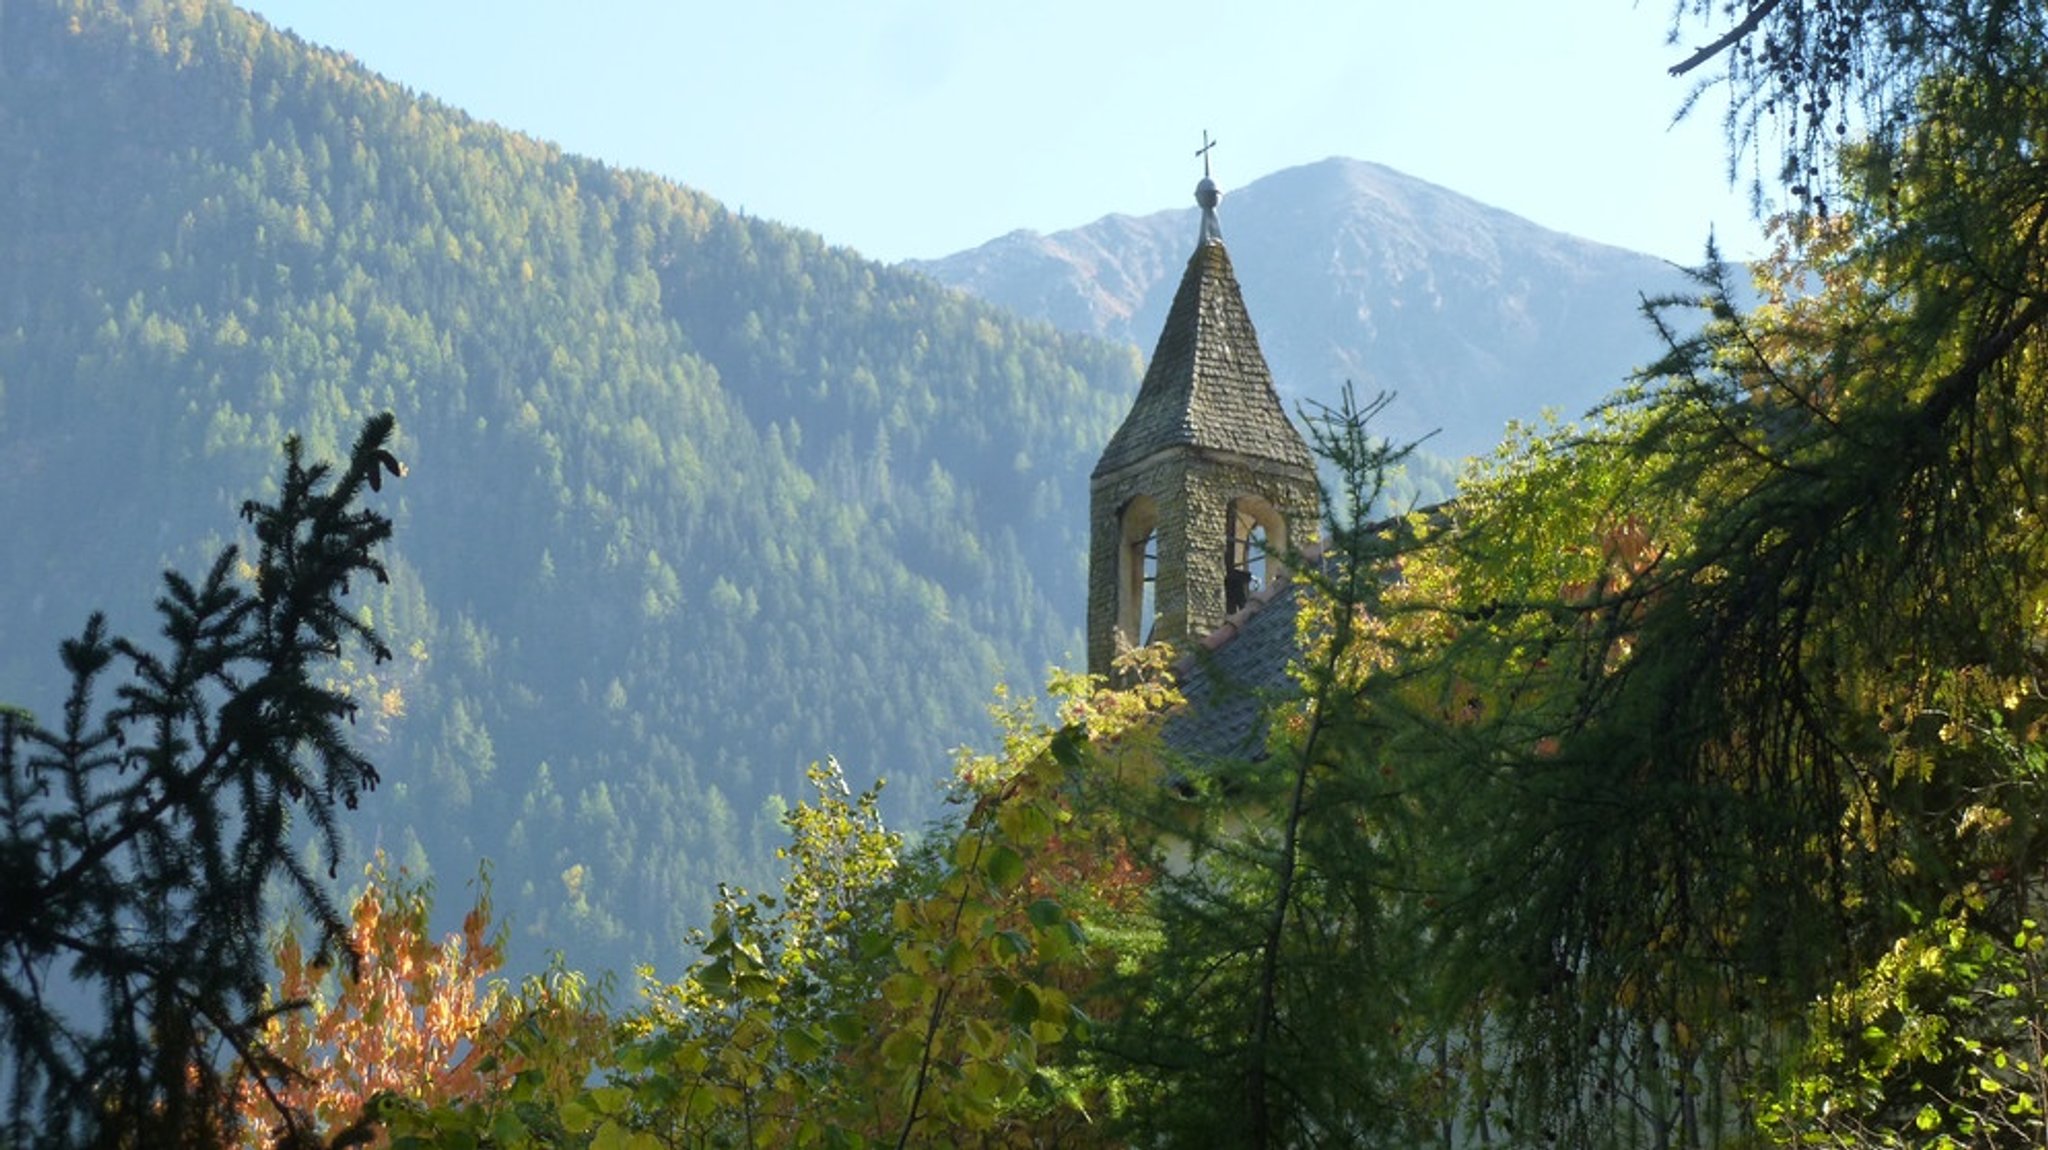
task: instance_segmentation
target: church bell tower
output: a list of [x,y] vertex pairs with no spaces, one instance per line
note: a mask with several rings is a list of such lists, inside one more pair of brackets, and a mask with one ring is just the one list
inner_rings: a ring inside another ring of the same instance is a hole
[[1315,533],[1320,508],[1313,456],[1278,399],[1223,242],[1216,210],[1221,195],[1209,174],[1206,142],[1203,177],[1195,192],[1201,212],[1200,232],[1135,401],[1092,472],[1088,628],[1089,672],[1109,676],[1116,656],[1134,647],[1165,641],[1184,651],[1245,605],[1253,591],[1283,576],[1282,559]]

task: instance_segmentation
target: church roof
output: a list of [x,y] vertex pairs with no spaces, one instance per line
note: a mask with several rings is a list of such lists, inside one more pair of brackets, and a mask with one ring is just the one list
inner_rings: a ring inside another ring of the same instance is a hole
[[1274,704],[1300,697],[1300,687],[1288,669],[1300,652],[1296,629],[1301,602],[1294,581],[1285,580],[1261,594],[1181,660],[1177,668],[1184,705],[1168,716],[1160,734],[1165,745],[1197,767],[1224,761],[1257,761],[1266,758],[1267,719]]
[[1164,448],[1186,447],[1227,452],[1312,472],[1314,465],[1309,449],[1289,420],[1276,393],[1225,247],[1213,227],[1214,212],[1206,204],[1203,234],[1187,266],[1134,405],[1104,451],[1093,475],[1100,477],[1137,462]]

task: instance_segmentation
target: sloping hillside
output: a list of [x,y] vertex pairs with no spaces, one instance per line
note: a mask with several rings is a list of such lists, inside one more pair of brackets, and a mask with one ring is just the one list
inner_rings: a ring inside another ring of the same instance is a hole
[[670,959],[718,880],[758,876],[774,840],[778,802],[810,760],[836,753],[855,776],[888,775],[899,815],[932,812],[951,746],[986,729],[983,707],[998,679],[1029,685],[1078,651],[1086,471],[1136,382],[1136,357],[1124,347],[1050,332],[777,224],[739,217],[701,193],[569,155],[436,104],[220,3],[12,0],[0,9],[0,517],[11,529],[0,559],[0,698],[43,710],[56,705],[55,642],[100,605],[137,633],[162,564],[190,565],[235,526],[234,507],[272,472],[280,439],[298,430],[316,454],[335,455],[367,412],[395,410],[411,475],[396,487],[396,579],[361,602],[402,653],[396,665],[347,668],[388,783],[361,812],[357,839],[458,883],[487,855],[526,964],[559,947],[584,969]]

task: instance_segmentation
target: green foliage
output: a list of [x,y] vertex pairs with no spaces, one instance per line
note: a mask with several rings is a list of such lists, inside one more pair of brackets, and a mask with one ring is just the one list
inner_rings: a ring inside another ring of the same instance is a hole
[[[1397,622],[1418,634],[1405,718],[1389,732],[1431,832],[1415,879],[1443,908],[1416,923],[1442,973],[1430,980],[1434,1032],[1453,1063],[1452,1130],[1482,1142],[1702,1146],[1776,1137],[1793,1144],[2030,1145],[2040,1142],[2026,937],[2038,866],[2040,607],[2048,580],[2038,494],[2047,394],[2037,152],[2048,125],[2039,9],[2005,4],[1762,4],[1721,42],[1740,93],[1803,96],[1789,154],[1842,165],[1838,182],[1794,189],[1814,206],[1760,280],[1761,307],[1740,315],[1719,266],[1703,270],[1699,296],[1653,309],[1674,350],[1598,424],[1532,441],[1474,480],[1439,540],[1406,559]],[[1845,89],[1902,114],[1845,150],[1810,129]]]
[[788,813],[787,878],[774,896],[723,890],[707,929],[696,935],[700,956],[676,983],[647,979],[643,1006],[619,1021],[616,1045],[568,1079],[523,1072],[496,1095],[436,1104],[408,1101],[384,1112],[395,1146],[455,1146],[486,1135],[503,1146],[873,1146],[1002,1144],[1039,1137],[1079,1145],[1091,1137],[1085,1090],[1059,1068],[1094,1026],[1072,991],[1101,958],[1081,923],[1081,907],[1102,905],[1069,886],[1071,869],[1091,855],[1076,851],[1077,819],[1065,800],[1085,756],[1077,734],[1013,730],[1032,750],[973,788],[971,809],[959,826],[934,835],[930,849],[905,855],[901,837],[882,829],[875,788],[851,797],[836,763],[809,772],[816,797]]
[[1981,915],[1965,903],[1900,939],[1851,985],[1841,986],[1813,1011],[1810,1034],[1793,1063],[1785,1089],[1764,1105],[1761,1126],[1777,1144],[1828,1147],[1923,1146],[1937,1150],[1983,1146],[2031,1146],[2039,1143],[2048,1088],[2047,984],[2044,980],[2043,939],[2033,919],[2022,919],[2014,934],[1992,933],[1979,924]]
[[[349,608],[351,582],[388,577],[378,551],[392,534],[391,520],[359,502],[400,468],[388,449],[394,420],[385,414],[368,420],[342,472],[304,462],[297,438],[285,442],[286,466],[275,502],[243,504],[257,544],[253,564],[226,546],[198,584],[166,572],[160,650],[110,635],[98,614],[61,651],[71,681],[59,725],[45,728],[21,710],[0,708],[0,1039],[5,1047],[6,1141],[20,1144],[201,1145],[232,1123],[219,1073],[225,1059],[251,1064],[263,1056],[265,957],[261,942],[271,895],[281,895],[310,915],[324,951],[341,943],[347,926],[297,849],[295,820],[305,820],[330,859],[342,849],[338,812],[378,784],[379,772],[346,736],[359,706],[323,676],[351,648],[385,661],[391,651]],[[109,672],[121,673],[111,706],[101,702]]]

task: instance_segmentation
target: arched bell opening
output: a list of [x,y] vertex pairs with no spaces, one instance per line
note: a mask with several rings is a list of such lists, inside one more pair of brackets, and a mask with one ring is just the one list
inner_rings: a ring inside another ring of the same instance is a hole
[[1116,646],[1119,651],[1148,644],[1157,616],[1158,543],[1159,512],[1156,503],[1150,496],[1133,497],[1119,512],[1118,589],[1116,623]]
[[1225,616],[1245,608],[1253,595],[1273,584],[1284,572],[1283,557],[1288,545],[1285,519],[1268,501],[1256,496],[1241,496],[1230,503],[1226,513],[1225,552]]

